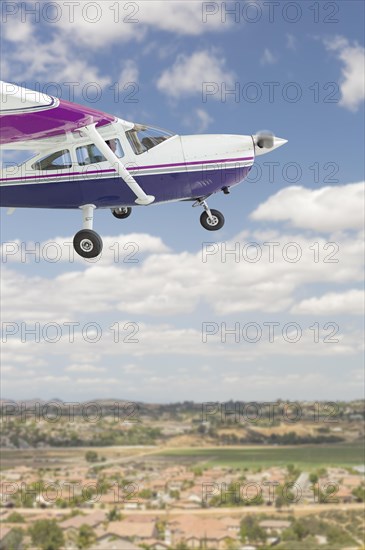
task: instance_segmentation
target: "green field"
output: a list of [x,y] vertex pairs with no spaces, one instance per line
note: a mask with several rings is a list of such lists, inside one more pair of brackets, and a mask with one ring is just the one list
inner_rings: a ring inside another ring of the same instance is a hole
[[198,463],[209,467],[222,466],[237,468],[252,468],[257,467],[284,466],[291,463],[308,469],[321,467],[338,466],[349,467],[364,464],[364,448],[360,443],[351,445],[312,445],[276,447],[269,446],[263,447],[217,448],[204,448],[174,449],[163,451],[154,456],[162,459],[185,462]]

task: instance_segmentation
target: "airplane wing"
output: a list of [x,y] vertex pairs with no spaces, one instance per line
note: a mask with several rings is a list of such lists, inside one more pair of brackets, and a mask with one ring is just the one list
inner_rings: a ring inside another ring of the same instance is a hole
[[7,146],[59,136],[78,130],[89,136],[105,157],[114,167],[121,178],[125,183],[136,195],[136,204],[147,205],[154,201],[155,197],[146,194],[120,160],[111,150],[96,129],[119,120],[116,117],[88,107],[82,106],[34,91],[6,82],[0,81],[0,146]]
[[81,128],[91,124],[96,124],[100,127],[116,121],[116,117],[91,108],[79,105],[5,82],[0,81],[0,145],[11,144],[32,140],[43,139],[61,135]]

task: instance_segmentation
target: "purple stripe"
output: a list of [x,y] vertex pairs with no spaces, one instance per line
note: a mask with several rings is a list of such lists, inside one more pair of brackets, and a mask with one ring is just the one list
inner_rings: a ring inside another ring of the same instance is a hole
[[[158,165],[154,165],[138,167],[129,167],[129,171],[141,170],[148,169],[170,167],[185,166],[226,162],[242,161],[247,160],[253,160],[255,157],[242,157],[244,158],[228,159],[223,159],[204,161],[196,161],[181,163],[177,163]],[[109,169],[107,170],[98,170],[86,172],[68,173],[59,174],[55,175],[54,174],[46,175],[27,176],[23,178],[16,177],[14,178],[1,178],[0,181],[8,181],[21,180],[21,181],[33,179],[58,178],[62,176],[71,176],[82,175],[99,174],[115,172],[115,169]]]

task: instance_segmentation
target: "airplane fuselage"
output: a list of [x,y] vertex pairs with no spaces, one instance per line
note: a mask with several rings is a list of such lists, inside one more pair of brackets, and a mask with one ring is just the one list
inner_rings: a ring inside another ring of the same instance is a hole
[[[107,139],[118,139],[123,156],[122,160],[127,169],[146,193],[155,197],[155,203],[193,199],[207,196],[239,183],[245,178],[252,167],[255,155],[255,147],[251,136],[229,135],[195,135],[185,136],[173,135],[149,149],[138,154],[133,149],[122,126],[110,124],[99,131]],[[93,204],[98,208],[110,208],[118,206],[135,206],[135,194],[124,183],[108,161],[91,162],[86,165],[80,161],[79,151],[88,146],[88,140],[76,137],[46,151],[43,141],[43,152],[19,166],[14,166],[2,171],[0,179],[0,204],[7,207],[62,208],[78,208],[83,204]],[[57,152],[67,151],[68,164],[62,167],[49,169],[41,164],[43,159]]]

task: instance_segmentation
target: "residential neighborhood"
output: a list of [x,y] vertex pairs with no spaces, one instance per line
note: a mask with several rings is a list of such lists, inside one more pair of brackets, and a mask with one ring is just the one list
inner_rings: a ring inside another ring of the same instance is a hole
[[[144,408],[138,418],[117,423],[109,411],[95,422],[86,422],[82,414],[69,418],[53,416],[35,418],[13,413],[7,403],[3,409],[1,438],[3,446],[0,476],[0,550],[48,548],[49,550],[87,548],[94,550],[132,550],[138,548],[153,550],[209,549],[216,550],[245,550],[274,548],[291,550],[342,549],[360,549],[364,536],[365,472],[361,440],[363,429],[362,403],[339,405],[335,423],[318,422],[311,417],[312,405],[302,405],[303,416],[297,424],[263,416],[259,423],[243,423],[234,416],[211,415],[210,420],[198,415],[203,409],[191,404],[184,404]],[[74,446],[64,446],[64,437],[74,441]],[[100,438],[109,441],[101,446]],[[109,444],[114,437],[116,444]]]

